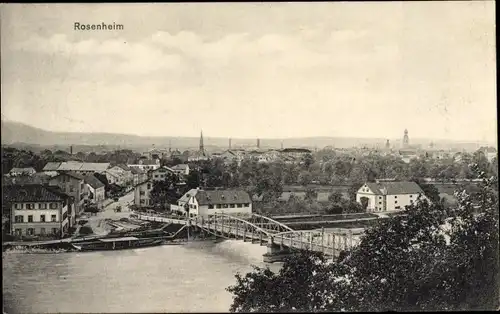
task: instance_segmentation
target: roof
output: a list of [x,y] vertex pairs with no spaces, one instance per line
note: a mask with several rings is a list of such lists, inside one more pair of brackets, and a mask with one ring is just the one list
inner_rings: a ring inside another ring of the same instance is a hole
[[84,178],[85,177],[75,172],[71,171],[62,171],[55,177],[63,175],[67,175],[71,177],[79,180],[83,180]]
[[195,196],[198,192],[200,190],[196,189],[191,189],[182,196],[178,201],[183,202],[188,202],[191,197]]
[[140,164],[145,165],[155,165],[160,164],[156,161],[158,160],[152,159],[142,159],[138,162],[140,162]]
[[203,190],[199,190],[195,197],[200,205],[217,204],[232,204],[247,203],[251,203],[251,199],[248,193],[242,190],[213,190],[209,191]]
[[110,163],[84,163],[76,161],[70,161],[66,162],[60,162],[56,163],[52,162],[47,163],[43,169],[43,171],[91,171],[100,172],[104,171],[109,168]]
[[59,201],[63,201],[71,197],[64,193],[57,187],[38,184],[27,184],[25,185],[10,185],[4,186],[3,193],[3,200],[13,202],[42,202]]
[[396,182],[381,182],[375,183],[369,182],[365,184],[376,194],[386,195],[403,194],[414,194],[423,193],[423,191],[418,184],[414,182],[402,181]]
[[122,164],[119,164],[115,166],[118,167],[126,171],[130,171],[131,169],[126,165]]
[[105,187],[105,184],[103,183],[93,175],[87,175],[89,176],[85,176],[84,179],[85,183],[89,185],[94,189]]
[[164,166],[153,170],[150,171],[153,172],[163,172],[161,173],[168,172],[174,172],[174,170],[173,169],[169,167]]
[[186,164],[179,164],[177,165],[176,165],[172,167],[171,168],[171,169],[176,170],[186,170],[189,166]]
[[49,162],[44,166],[43,171],[54,171],[58,170],[58,169],[61,164],[61,162]]
[[130,167],[130,172],[131,170],[132,174],[142,174],[146,173],[145,171],[140,168],[136,167]]

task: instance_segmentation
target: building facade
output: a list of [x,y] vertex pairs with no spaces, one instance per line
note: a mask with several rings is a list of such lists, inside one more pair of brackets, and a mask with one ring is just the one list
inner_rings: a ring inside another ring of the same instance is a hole
[[56,187],[36,184],[17,186],[13,185],[4,188],[4,200],[8,202],[11,209],[11,234],[17,237],[28,236],[45,236],[62,237],[67,233],[70,226],[68,212],[71,205],[69,196]]
[[185,176],[189,175],[190,169],[188,164],[179,164],[172,167],[171,168],[177,175],[181,176]]
[[247,192],[240,190],[207,190],[193,189],[189,191],[179,199],[177,206],[178,210],[188,213],[191,217],[200,216],[207,217],[218,213],[222,214],[237,215],[250,215],[252,212],[252,200]]
[[105,185],[93,175],[89,175],[84,177],[84,182],[85,182],[88,193],[88,199],[89,203],[96,206],[97,208],[102,209],[105,198]]
[[138,207],[147,207],[152,205],[152,203],[150,197],[150,193],[153,187],[153,183],[152,180],[147,180],[147,181],[140,183],[134,187],[134,205]]
[[87,194],[84,181],[84,177],[78,173],[72,172],[60,172],[58,175],[50,179],[49,185],[53,185],[57,186],[65,193],[72,197],[74,206],[70,208],[75,210],[71,210],[68,212],[70,224],[70,227],[74,225],[76,221],[76,216],[80,215],[84,210],[84,204]]
[[34,168],[30,167],[27,168],[13,168],[9,171],[9,175],[12,176],[30,176],[35,174],[36,172],[36,171]]
[[356,200],[359,204],[366,205],[366,212],[382,212],[403,210],[407,206],[411,205],[416,202],[419,197],[425,198],[424,193],[418,184],[414,182],[403,182],[388,182],[366,183],[357,191]]

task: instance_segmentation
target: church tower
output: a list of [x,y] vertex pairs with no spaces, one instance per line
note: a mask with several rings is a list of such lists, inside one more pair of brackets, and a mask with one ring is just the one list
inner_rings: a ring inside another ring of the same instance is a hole
[[204,152],[204,147],[203,136],[203,132],[201,131],[200,139],[199,148],[200,153],[203,152]]
[[406,128],[404,132],[403,142],[403,146],[404,148],[408,148],[409,146],[409,140],[408,131]]

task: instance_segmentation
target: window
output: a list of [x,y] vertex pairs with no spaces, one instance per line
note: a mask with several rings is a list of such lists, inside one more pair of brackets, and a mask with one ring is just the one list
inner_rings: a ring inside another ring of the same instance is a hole
[[31,204],[26,204],[26,209],[30,210],[31,208],[32,210]]
[[231,208],[235,208],[235,204],[230,204],[229,208],[230,207]]
[[14,203],[14,209],[17,209],[18,208],[18,204],[16,203]]
[[40,215],[40,222],[46,222],[46,218],[45,215]]
[[22,234],[22,229],[15,229],[15,235],[17,236],[21,236]]
[[151,184],[147,184],[147,189],[151,189]]
[[71,184],[69,187],[69,191],[72,192],[74,192],[74,188]]
[[210,209],[213,209],[215,207],[213,206],[215,205],[212,204],[208,205],[209,210]]
[[39,205],[42,205],[38,208],[43,209],[47,209],[47,203],[43,203]]
[[397,201],[393,202],[396,204],[399,202]]
[[140,200],[140,204],[144,204],[144,201],[146,200],[142,199]]
[[249,207],[251,205],[249,203],[245,203],[244,205],[245,207]]
[[222,208],[228,208],[228,204],[224,204],[223,203]]
[[237,205],[238,208],[242,208],[244,206],[241,204],[237,204]]
[[15,222],[18,223],[23,223],[24,221],[24,216],[20,215],[16,215],[15,218]]
[[21,204],[23,203],[19,204],[19,209],[23,209],[23,204]]
[[52,234],[58,234],[58,228],[52,228]]
[[382,199],[382,196],[379,196],[379,199]]
[[34,235],[34,228],[28,228],[26,233],[28,233],[26,234],[30,236]]
[[41,228],[40,230],[40,234],[45,235],[46,231],[46,229],[45,228]]
[[408,196],[411,198],[414,196],[412,195]]
[[398,196],[394,196],[395,200],[397,197]]
[[145,195],[145,191],[140,191],[140,195],[142,196]]
[[413,204],[413,200],[410,200],[410,203]]
[[156,175],[153,177],[157,178],[160,176]]
[[42,209],[42,203],[38,203],[38,209]]
[[56,222],[56,215],[51,215],[51,222]]
[[28,222],[31,222],[29,223],[33,222],[33,215],[28,215]]
[[379,202],[379,205],[383,204],[381,203],[383,202]]

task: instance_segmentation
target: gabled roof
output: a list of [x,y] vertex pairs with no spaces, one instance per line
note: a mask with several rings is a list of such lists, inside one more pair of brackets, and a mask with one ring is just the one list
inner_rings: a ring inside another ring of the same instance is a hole
[[131,169],[126,165],[122,164],[119,164],[115,166],[118,167],[126,171],[130,171]]
[[89,185],[94,189],[105,187],[105,184],[103,183],[93,175],[89,175],[84,177],[84,182]]
[[56,187],[38,184],[28,184],[26,185],[9,185],[4,187],[3,194],[3,200],[10,202],[42,202],[59,201],[63,201],[71,197],[61,191]]
[[300,148],[284,148],[286,149],[282,149],[281,152],[286,153],[311,153],[312,151],[308,149]]
[[395,182],[381,182],[375,183],[369,182],[365,185],[374,193],[378,195],[384,195],[407,194],[414,194],[423,193],[423,191],[418,184],[414,182],[402,181]]
[[190,198],[196,195],[200,190],[196,189],[191,189],[182,196],[178,201],[183,202],[188,202]]
[[248,193],[244,191],[240,190],[213,190],[209,191],[203,190],[199,190],[195,197],[199,205],[222,204],[234,204],[251,203],[251,199]]
[[61,164],[61,162],[49,162],[44,166],[43,171],[54,171],[58,170],[58,169]]
[[190,167],[186,164],[179,164],[177,165],[176,165],[172,167],[171,168],[171,169],[176,170],[185,170]]

